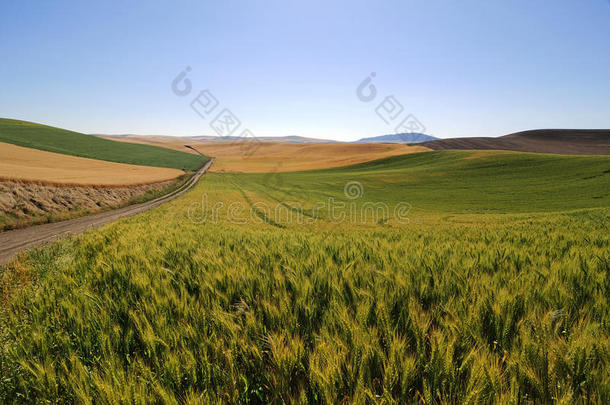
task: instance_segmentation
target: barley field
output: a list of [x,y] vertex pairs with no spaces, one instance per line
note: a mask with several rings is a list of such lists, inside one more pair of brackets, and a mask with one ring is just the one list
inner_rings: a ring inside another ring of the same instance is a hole
[[608,223],[610,216],[610,159],[606,157],[572,157],[503,152],[431,152],[395,157],[343,168],[287,173],[244,174],[216,173],[206,175],[194,190],[183,197],[144,214],[28,252],[0,272],[2,308],[0,316],[0,402],[107,403],[416,403],[428,404],[481,403],[610,403],[610,257]]

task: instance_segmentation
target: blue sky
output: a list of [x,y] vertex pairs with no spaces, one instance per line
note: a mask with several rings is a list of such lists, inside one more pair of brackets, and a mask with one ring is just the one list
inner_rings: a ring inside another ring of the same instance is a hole
[[[374,110],[389,95],[405,107],[399,118],[412,113],[425,127],[426,133],[440,137],[473,136],[496,136],[532,128],[610,128],[610,2],[605,0],[319,1],[223,1],[196,2],[124,1],[87,2],[45,1],[1,2],[0,11],[0,116],[40,122],[88,133],[122,133],[188,135],[215,134],[209,125],[213,117],[199,117],[189,104],[205,88],[219,101],[219,108],[227,108],[257,136],[297,135],[348,140],[394,132],[395,122],[385,123]],[[192,92],[179,97],[170,90],[173,79],[189,65]],[[376,75],[372,82],[377,91],[376,99],[365,103],[356,96],[356,88],[373,71]]]

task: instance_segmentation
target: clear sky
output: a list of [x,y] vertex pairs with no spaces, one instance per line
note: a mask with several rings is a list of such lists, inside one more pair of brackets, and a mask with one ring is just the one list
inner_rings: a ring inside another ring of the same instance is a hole
[[[88,133],[194,135],[214,134],[209,122],[215,117],[199,117],[189,104],[205,88],[220,102],[214,114],[227,107],[256,136],[297,135],[344,140],[393,133],[395,125],[384,122],[374,109],[391,94],[405,108],[400,116],[412,114],[425,126],[425,132],[439,137],[474,136],[497,136],[525,129],[544,128],[610,128],[610,0],[475,0],[359,1],[308,0],[298,1],[222,1],[2,1],[0,14],[0,117],[24,119]],[[192,90],[186,97],[172,93],[172,80],[189,65]],[[365,103],[356,96],[357,86],[374,71],[373,85],[377,91],[376,99]]]

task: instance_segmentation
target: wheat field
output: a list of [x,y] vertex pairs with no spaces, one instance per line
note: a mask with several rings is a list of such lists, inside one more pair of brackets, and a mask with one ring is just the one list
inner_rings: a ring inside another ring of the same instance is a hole
[[[103,403],[473,403],[608,403],[610,399],[610,256],[608,226],[610,214],[606,157],[568,157],[513,153],[427,152],[338,169],[282,174],[209,174],[186,196],[146,213],[29,253],[4,269],[0,282],[4,309],[0,315],[0,401]],[[316,204],[330,199],[346,209],[381,202],[391,208],[406,200],[411,205],[407,217],[368,217],[364,220],[341,220]],[[356,179],[362,188],[356,198],[345,185]]]

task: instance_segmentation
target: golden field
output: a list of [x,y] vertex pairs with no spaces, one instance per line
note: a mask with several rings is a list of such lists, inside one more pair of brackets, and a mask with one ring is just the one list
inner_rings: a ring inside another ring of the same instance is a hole
[[209,143],[192,145],[205,155],[216,157],[216,161],[211,168],[211,172],[282,172],[308,170],[345,166],[397,155],[427,151],[425,147],[396,144],[301,144],[268,142],[260,143],[240,143]]
[[182,170],[144,166],[110,162],[55,153],[28,148],[0,142],[0,179],[79,185],[106,185],[111,186],[145,184],[165,181],[177,178],[184,173]]
[[204,155],[216,158],[214,165],[210,168],[210,172],[282,172],[330,168],[350,165],[393,156],[426,151],[431,150],[422,146],[410,146],[402,144],[354,144],[348,143],[326,144],[318,144],[275,142],[204,142],[185,138],[155,137],[131,137],[108,137],[107,139],[160,146],[176,150],[194,153],[191,149],[185,147],[185,143],[195,148]]

